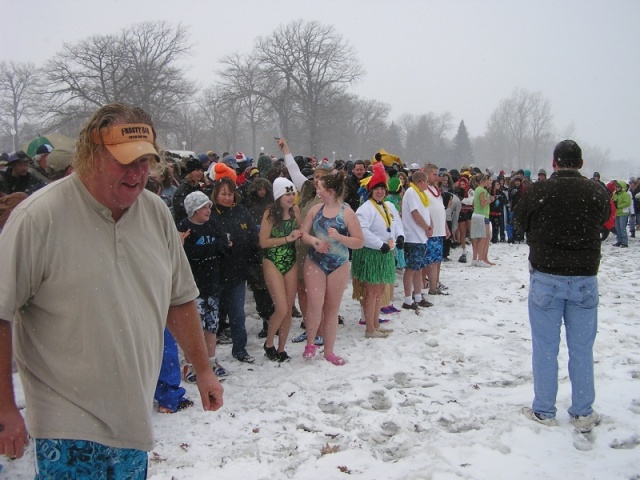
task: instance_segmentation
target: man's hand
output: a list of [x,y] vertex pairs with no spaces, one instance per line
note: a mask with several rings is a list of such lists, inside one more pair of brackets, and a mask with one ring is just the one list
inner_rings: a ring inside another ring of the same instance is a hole
[[21,458],[24,454],[25,446],[29,444],[28,436],[24,420],[17,407],[13,406],[0,411],[0,454],[4,454],[11,459]]
[[200,394],[204,411],[218,411],[223,405],[223,387],[210,367],[203,372],[196,372],[197,384]]

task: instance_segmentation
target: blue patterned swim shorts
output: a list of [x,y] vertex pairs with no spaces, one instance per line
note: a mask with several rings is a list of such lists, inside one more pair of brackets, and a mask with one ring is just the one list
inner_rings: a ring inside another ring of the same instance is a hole
[[437,263],[441,263],[443,259],[443,253],[444,237],[429,237],[427,243],[427,263],[430,264]]
[[405,243],[405,256],[406,268],[410,270],[419,270],[427,266],[428,262],[428,258],[427,243]]
[[147,475],[147,452],[141,450],[110,447],[99,443],[81,440],[57,439],[36,439],[36,458],[37,464],[35,480],[51,480],[66,479],[89,480],[145,480]]

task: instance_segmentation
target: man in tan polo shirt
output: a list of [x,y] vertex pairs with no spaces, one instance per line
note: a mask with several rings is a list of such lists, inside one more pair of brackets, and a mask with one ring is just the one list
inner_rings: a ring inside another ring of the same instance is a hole
[[151,117],[140,108],[112,103],[97,110],[80,133],[74,163],[75,173],[32,195],[14,210],[0,237],[0,443],[0,453],[14,459],[22,456],[28,440],[24,421],[14,399],[11,369],[12,345],[26,395],[28,432],[35,440],[37,478],[79,478],[87,471],[95,478],[146,478],[147,460],[146,451],[153,447],[152,417],[153,395],[161,363],[165,323],[193,363],[204,410],[220,409],[223,391],[209,364],[200,321],[195,302],[198,292],[172,218],[161,198],[144,189],[152,165],[159,161]]

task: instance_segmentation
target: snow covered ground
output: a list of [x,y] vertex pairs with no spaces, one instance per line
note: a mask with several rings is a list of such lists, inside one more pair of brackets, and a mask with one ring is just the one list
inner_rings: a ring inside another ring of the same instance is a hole
[[[220,412],[204,413],[197,406],[173,415],[154,415],[157,443],[149,458],[149,478],[155,480],[215,479],[219,480],[316,479],[416,480],[473,479],[640,479],[640,348],[639,291],[640,239],[630,239],[629,249],[615,249],[611,238],[605,241],[599,279],[600,292],[599,331],[595,347],[597,400],[594,406],[604,420],[590,435],[575,434],[566,411],[570,400],[566,347],[563,340],[558,401],[558,427],[544,427],[525,418],[519,411],[532,401],[531,346],[527,314],[528,270],[526,245],[492,244],[490,255],[498,264],[489,270],[458,263],[459,249],[452,251],[453,261],[443,264],[441,281],[448,286],[450,295],[435,298],[435,307],[389,315],[394,333],[387,339],[364,339],[364,327],[358,325],[359,307],[351,298],[351,289],[346,290],[341,311],[347,323],[340,328],[336,352],[349,360],[346,366],[336,367],[322,360],[302,361],[303,344],[290,344],[287,350],[293,358],[287,365],[270,363],[262,354],[262,341],[256,337],[261,325],[252,307],[248,307],[249,350],[257,359],[253,366],[231,360],[230,346],[219,346],[219,359],[233,374],[224,383],[226,404]],[[11,462],[3,458],[0,479],[33,479],[33,446],[23,459]],[[24,405],[18,375],[14,375],[20,403]],[[196,387],[187,384],[188,396],[197,400]],[[395,305],[401,305],[401,289],[397,287]]]

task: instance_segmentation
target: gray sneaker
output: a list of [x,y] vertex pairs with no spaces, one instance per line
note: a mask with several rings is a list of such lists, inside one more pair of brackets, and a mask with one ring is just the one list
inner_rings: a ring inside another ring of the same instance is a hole
[[571,423],[578,432],[583,433],[588,433],[596,426],[601,423],[601,418],[597,412],[593,411],[590,415],[582,416],[572,416],[570,420]]
[[217,344],[223,345],[226,344],[232,344],[233,342],[231,338],[226,333],[222,332],[221,332],[217,334]]
[[528,407],[523,407],[522,410],[523,415],[529,419],[536,422],[546,426],[557,426],[558,424],[555,418],[545,418],[541,416]]

